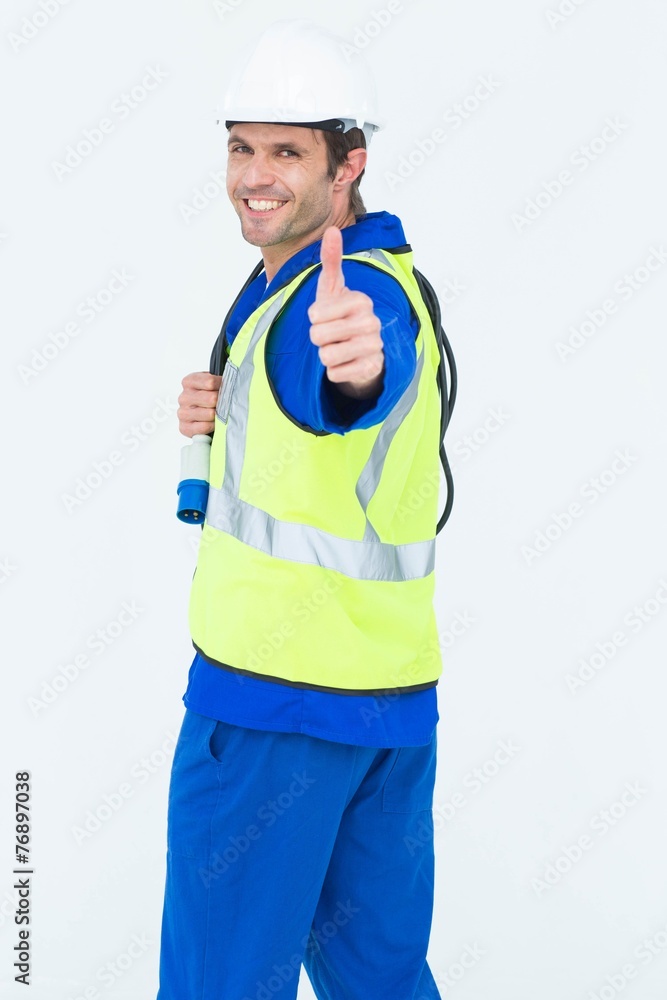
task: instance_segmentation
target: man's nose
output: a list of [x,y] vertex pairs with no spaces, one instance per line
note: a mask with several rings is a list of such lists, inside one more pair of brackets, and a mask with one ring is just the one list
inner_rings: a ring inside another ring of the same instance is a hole
[[275,176],[269,160],[261,155],[254,154],[246,169],[243,179],[247,189],[252,190],[271,186],[275,180]]

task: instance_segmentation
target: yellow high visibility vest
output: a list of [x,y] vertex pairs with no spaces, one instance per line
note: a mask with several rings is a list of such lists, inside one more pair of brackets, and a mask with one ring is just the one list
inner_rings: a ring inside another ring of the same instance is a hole
[[342,256],[362,261],[391,275],[403,288],[419,321],[414,377],[382,423],[342,434],[315,432],[299,424],[281,408],[267,373],[265,349],[270,327],[302,282],[320,263],[307,267],[255,309],[232,341],[218,396],[210,458],[209,496],[190,596],[189,625],[194,648],[210,663],[236,673],[241,684],[245,675],[299,687],[346,694],[384,694],[395,691],[414,691],[436,686],[442,667],[433,603],[439,471],[440,406],[436,375],[440,356],[433,324],[412,271],[412,253],[373,249]]

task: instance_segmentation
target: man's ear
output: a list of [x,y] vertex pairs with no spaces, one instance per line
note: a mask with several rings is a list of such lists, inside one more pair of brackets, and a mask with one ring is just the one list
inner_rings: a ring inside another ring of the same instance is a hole
[[340,165],[338,169],[334,188],[338,190],[345,185],[352,182],[359,176],[366,166],[367,160],[367,149],[360,147],[348,151],[346,162]]

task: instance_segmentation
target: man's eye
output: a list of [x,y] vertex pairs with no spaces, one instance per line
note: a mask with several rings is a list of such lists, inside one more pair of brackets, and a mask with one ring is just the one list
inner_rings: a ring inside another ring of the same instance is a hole
[[243,150],[247,150],[249,147],[241,145],[242,146],[236,146],[231,149],[232,152],[235,152]]
[[285,149],[280,152],[288,153],[292,156],[298,156],[298,154],[293,150],[289,149]]

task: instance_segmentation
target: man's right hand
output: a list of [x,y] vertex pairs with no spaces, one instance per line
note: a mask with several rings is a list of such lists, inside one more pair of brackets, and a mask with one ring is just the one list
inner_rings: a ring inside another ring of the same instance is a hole
[[215,409],[222,376],[212,374],[208,372],[197,372],[187,375],[182,381],[183,391],[178,398],[179,406],[177,412],[180,432],[187,437],[191,437],[196,434],[211,434],[214,430]]

